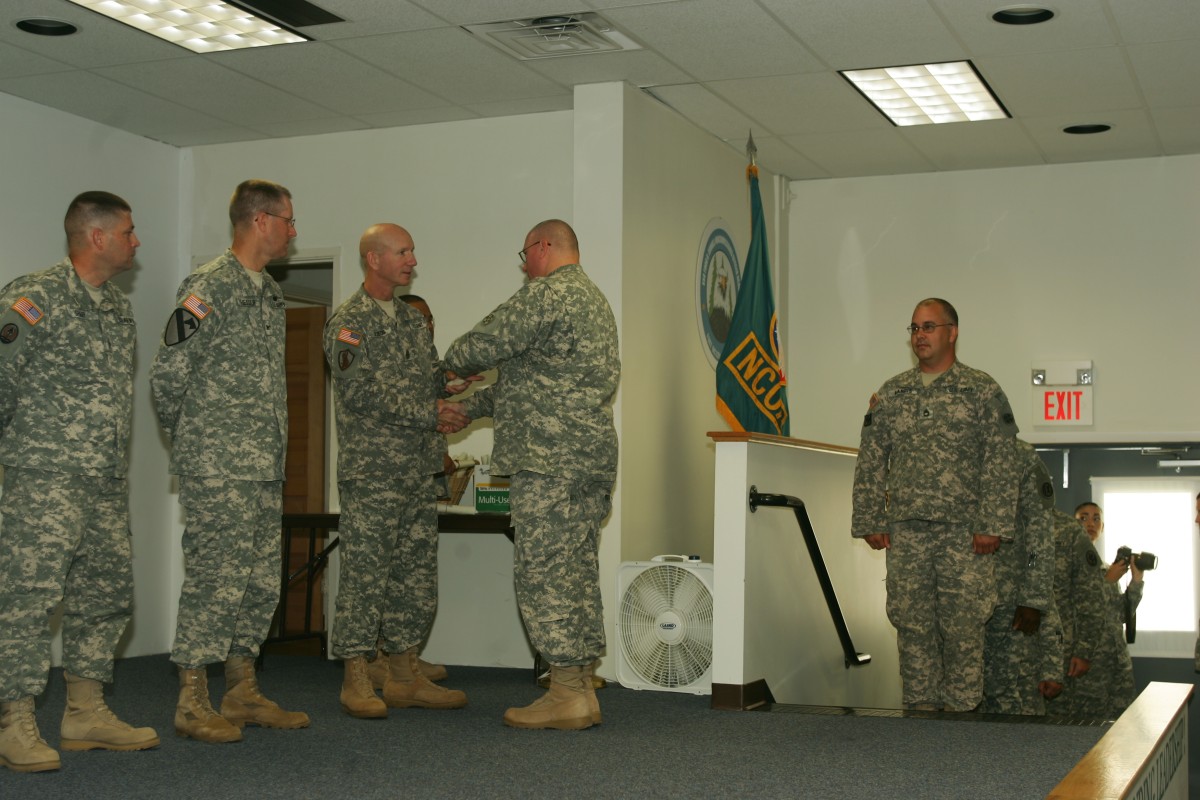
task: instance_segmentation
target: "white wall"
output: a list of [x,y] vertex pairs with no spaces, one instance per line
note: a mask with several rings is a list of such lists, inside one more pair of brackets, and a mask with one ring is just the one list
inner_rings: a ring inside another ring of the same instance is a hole
[[4,146],[0,148],[0,174],[6,192],[0,198],[0,238],[6,250],[0,265],[0,284],[26,273],[50,266],[67,255],[62,220],[70,201],[83,190],[106,190],[122,196],[132,205],[136,231],[141,242],[135,269],[116,280],[130,297],[138,327],[134,412],[129,480],[131,489],[131,525],[134,551],[135,615],[119,655],[132,656],[166,651],[173,631],[172,576],[178,574],[178,544],[168,535],[175,512],[174,498],[166,493],[167,454],[150,405],[148,374],[172,301],[180,267],[187,264],[180,251],[180,150],[0,93],[0,124]]
[[[623,510],[622,561],[645,560],[662,553],[695,554],[710,562],[713,556],[712,486],[715,454],[706,432],[729,428],[715,410],[715,374],[705,355],[696,320],[697,255],[706,226],[713,216],[725,219],[741,261],[749,247],[750,211],[745,157],[644,94],[625,87],[623,244],[624,280],[623,291],[622,458]],[[766,219],[775,217],[773,177],[764,171],[760,176]],[[787,263],[773,239],[769,249],[775,263]]]
[[[917,301],[932,294],[952,301],[960,313],[959,356],[964,362],[991,373],[1006,390],[1024,436],[1035,442],[1195,440],[1200,426],[1195,412],[1200,376],[1193,367],[1200,326],[1194,300],[1200,290],[1200,156],[1181,156],[1098,163],[792,183],[790,285],[787,313],[793,323],[787,340],[794,436],[856,447],[869,396],[888,377],[914,365],[904,328]],[[1093,360],[1096,378],[1094,427],[1067,434],[1031,425],[1030,370],[1034,360]]]

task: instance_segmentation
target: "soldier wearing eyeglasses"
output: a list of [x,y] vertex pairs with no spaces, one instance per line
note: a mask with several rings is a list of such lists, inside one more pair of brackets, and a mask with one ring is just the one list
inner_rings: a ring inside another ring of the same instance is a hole
[[1003,539],[1012,540],[1017,487],[1011,455],[1017,427],[1006,396],[992,377],[957,361],[958,316],[952,304],[938,297],[918,302],[907,330],[918,365],[889,380],[872,396],[864,419],[854,484],[852,535],[887,553],[887,614],[896,629],[904,706],[912,709],[970,711],[982,700],[984,628],[997,600],[992,557]]
[[[230,201],[229,216],[235,232],[231,249],[186,277],[178,290],[176,307],[170,312],[151,374],[151,388],[158,418],[171,443],[170,471],[179,477],[179,498],[186,518],[182,542],[185,574],[171,659],[179,668],[181,690],[174,717],[178,734],[206,742],[237,742],[245,725],[291,729],[309,725],[306,713],[285,711],[261,693],[253,665],[279,602],[280,524],[287,430],[285,362],[285,301],[280,287],[264,269],[270,261],[284,257],[296,232],[291,195],[285,187],[261,179],[239,183]],[[225,662],[226,691],[218,714],[210,704],[205,667]]]

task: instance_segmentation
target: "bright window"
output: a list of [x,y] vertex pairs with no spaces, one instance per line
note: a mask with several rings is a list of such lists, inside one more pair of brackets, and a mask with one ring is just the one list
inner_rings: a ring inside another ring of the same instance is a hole
[[1093,499],[1103,508],[1104,530],[1095,545],[1106,563],[1114,561],[1118,547],[1127,546],[1136,553],[1149,552],[1158,556],[1158,568],[1146,573],[1143,599],[1137,610],[1137,639],[1129,648],[1133,655],[1161,657],[1189,657],[1193,654],[1197,622],[1197,548],[1195,499],[1200,487],[1200,481],[1191,477],[1165,478],[1092,478]]

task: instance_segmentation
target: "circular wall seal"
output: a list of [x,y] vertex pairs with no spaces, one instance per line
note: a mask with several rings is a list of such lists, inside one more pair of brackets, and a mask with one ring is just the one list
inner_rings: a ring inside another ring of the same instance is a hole
[[701,238],[697,264],[697,285],[696,304],[697,322],[703,350],[711,366],[715,367],[723,349],[730,327],[741,277],[740,265],[727,224],[723,219],[713,218],[709,222]]

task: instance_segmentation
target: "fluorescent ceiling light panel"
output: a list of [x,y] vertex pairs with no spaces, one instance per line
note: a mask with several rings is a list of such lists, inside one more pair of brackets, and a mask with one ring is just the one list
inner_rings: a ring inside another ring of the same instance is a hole
[[221,0],[69,0],[73,3],[198,53],[205,53],[308,41],[305,37]]
[[897,126],[908,126],[1009,118],[1008,113],[970,62],[963,61],[840,71],[842,75],[882,113]]

